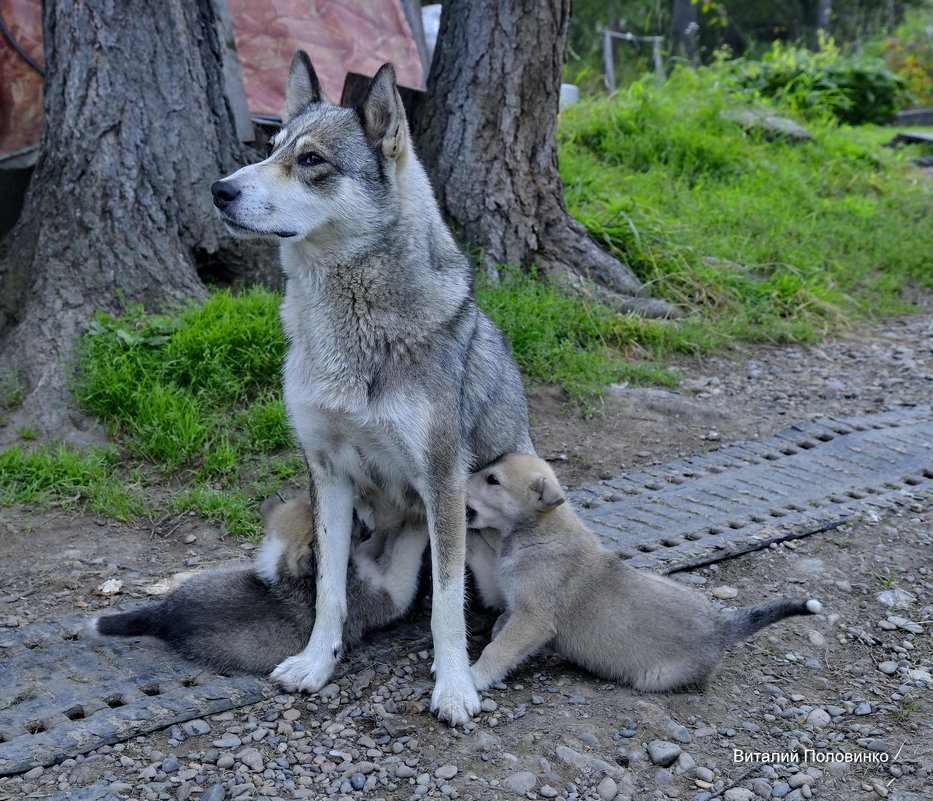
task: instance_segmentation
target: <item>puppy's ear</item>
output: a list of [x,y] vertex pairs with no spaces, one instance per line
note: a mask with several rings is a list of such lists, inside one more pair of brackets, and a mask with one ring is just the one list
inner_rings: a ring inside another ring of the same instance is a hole
[[263,502],[260,507],[260,514],[264,523],[268,524],[270,519],[274,512],[286,503],[286,499],[277,490],[272,495]]
[[305,51],[299,50],[295,55],[291,63],[286,89],[286,123],[299,114],[312,102],[329,102],[308,56]]
[[565,497],[559,485],[553,480],[545,476],[540,476],[535,479],[531,485],[531,490],[538,495],[537,509],[542,512],[549,511],[559,506],[565,502]]
[[391,64],[384,64],[376,74],[358,111],[367,136],[372,144],[381,150],[386,157],[397,160],[407,146],[408,134],[408,126],[403,105],[396,86],[395,71]]

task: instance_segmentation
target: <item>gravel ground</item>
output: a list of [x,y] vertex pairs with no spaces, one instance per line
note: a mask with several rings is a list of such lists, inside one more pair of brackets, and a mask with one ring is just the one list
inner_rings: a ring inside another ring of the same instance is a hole
[[[702,694],[649,695],[600,681],[545,652],[529,661],[507,680],[483,695],[483,712],[466,729],[451,729],[429,716],[431,652],[404,653],[388,664],[373,664],[309,697],[287,695],[107,747],[55,766],[0,780],[0,797],[79,799],[281,799],[556,798],[614,801],[657,799],[748,801],[759,798],[919,801],[933,798],[933,657],[929,632],[933,614],[933,501],[920,491],[894,512],[679,575],[721,606],[743,606],[787,595],[813,596],[825,603],[823,614],[783,621],[733,649]],[[532,395],[535,441],[570,487],[737,440],[755,438],[817,415],[847,416],[930,402],[933,388],[933,316],[926,314],[886,322],[882,327],[814,347],[758,348],[735,360],[720,358],[682,365],[686,379],[680,392],[615,387],[602,415],[592,420],[566,409],[559,395],[541,390]],[[91,592],[104,575],[121,575],[138,584],[235,554],[239,546],[193,520],[177,526],[166,540],[98,521],[5,510],[4,563],[18,567],[4,580],[0,621],[13,626],[107,604]],[[52,550],[45,531],[58,531],[62,541]],[[486,640],[478,634],[470,646],[475,657]]]

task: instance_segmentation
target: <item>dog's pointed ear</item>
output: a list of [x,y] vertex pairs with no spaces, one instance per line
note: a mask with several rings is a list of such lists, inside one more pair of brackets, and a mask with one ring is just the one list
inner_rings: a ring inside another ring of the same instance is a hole
[[537,477],[532,483],[530,489],[538,495],[537,510],[542,512],[549,511],[559,506],[565,502],[565,497],[563,492],[557,482],[550,478],[542,475]]
[[260,514],[264,523],[268,524],[271,516],[276,510],[286,503],[286,499],[282,496],[280,492],[276,491],[272,495],[263,502],[260,507]]
[[396,84],[395,71],[391,64],[384,64],[371,82],[366,95],[358,110],[367,136],[372,144],[380,149],[386,157],[397,160],[406,147],[408,138],[408,127],[404,109]]
[[292,119],[302,112],[312,102],[329,102],[308,56],[304,50],[298,50],[292,60],[286,87],[286,122]]

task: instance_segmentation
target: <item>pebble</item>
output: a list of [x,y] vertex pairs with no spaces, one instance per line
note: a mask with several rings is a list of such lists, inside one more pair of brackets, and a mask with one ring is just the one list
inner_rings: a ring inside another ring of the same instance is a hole
[[173,757],[167,757],[162,761],[161,770],[166,773],[173,773],[179,770],[181,766],[177,759]]
[[366,777],[361,773],[355,773],[350,776],[350,781],[351,787],[355,790],[362,790],[366,782]]
[[434,777],[446,780],[452,779],[453,777],[457,775],[458,770],[455,765],[447,765],[440,767],[434,772]]
[[487,698],[482,700],[480,707],[483,712],[493,712],[499,707],[496,701],[490,698]]
[[245,765],[255,772],[262,772],[264,769],[264,762],[261,754],[257,748],[246,748],[240,752],[237,756],[241,763]]
[[681,754],[682,750],[679,745],[666,741],[655,740],[648,743],[647,749],[648,755],[653,764],[666,768],[673,764]]
[[223,801],[226,796],[226,789],[220,784],[213,784],[201,797],[201,801]]
[[814,783],[814,779],[808,774],[801,771],[790,776],[787,781],[790,788],[794,789],[799,788],[805,785],[811,785]]
[[772,785],[771,794],[773,798],[784,798],[790,791],[790,785],[784,781],[779,781]]
[[501,781],[502,786],[518,794],[523,795],[533,790],[537,784],[537,779],[534,773],[527,771],[522,771],[511,774]]
[[612,778],[607,776],[599,783],[596,789],[597,794],[602,801],[612,801],[618,793],[618,785]]
[[711,594],[716,598],[722,600],[735,599],[738,594],[738,589],[727,585],[723,585],[715,587],[711,590]]
[[752,791],[746,788],[738,787],[734,787],[725,791],[723,795],[724,801],[751,801],[754,799],[755,795]]
[[699,766],[694,769],[694,777],[703,781],[711,783],[715,780],[715,772],[705,767]]
[[890,675],[896,673],[898,666],[896,662],[892,661],[885,661],[878,664],[878,670],[885,674]]
[[559,794],[558,790],[549,785],[545,784],[538,791],[540,795],[544,798],[556,798]]
[[825,710],[821,708],[815,708],[807,716],[807,722],[817,728],[824,728],[831,723],[831,715]]
[[194,719],[196,720],[187,721],[182,724],[182,728],[187,736],[196,736],[210,733],[211,729],[210,725],[205,721],[201,719]]
[[823,648],[826,644],[826,640],[822,633],[811,629],[808,633],[808,639],[810,643],[816,647]]

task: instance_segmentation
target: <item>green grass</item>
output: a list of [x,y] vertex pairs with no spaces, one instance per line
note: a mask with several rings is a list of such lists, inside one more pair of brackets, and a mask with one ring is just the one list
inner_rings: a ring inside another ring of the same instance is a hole
[[121,477],[117,450],[98,450],[88,454],[79,452],[62,444],[27,450],[18,445],[0,453],[0,506],[24,503],[34,503],[44,507],[56,506],[70,508],[84,507],[101,514],[123,520],[144,513],[146,506],[139,491]]
[[566,185],[568,205],[597,239],[624,260],[661,296],[677,303],[690,314],[689,324],[679,326],[684,338],[697,348],[733,340],[812,340],[861,316],[889,314],[906,310],[909,287],[933,284],[928,253],[933,252],[933,228],[930,224],[931,183],[907,162],[910,154],[880,148],[893,130],[874,127],[847,128],[820,118],[806,123],[814,138],[808,143],[769,141],[723,118],[723,112],[749,105],[749,98],[731,94],[714,71],[677,71],[661,90],[651,80],[638,83],[614,97],[585,101],[564,113],[560,128],[561,172]]
[[536,274],[513,269],[504,269],[497,287],[479,280],[476,291],[478,302],[508,336],[517,363],[525,376],[533,380],[561,384],[572,398],[585,401],[601,393],[608,384],[621,381],[675,385],[677,377],[660,365],[633,363],[624,357],[624,349],[630,349],[635,345],[656,345],[665,343],[670,331],[669,327],[646,321],[633,315],[620,315],[597,303],[570,296],[540,280]]

